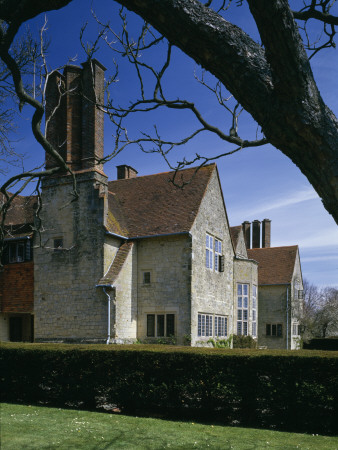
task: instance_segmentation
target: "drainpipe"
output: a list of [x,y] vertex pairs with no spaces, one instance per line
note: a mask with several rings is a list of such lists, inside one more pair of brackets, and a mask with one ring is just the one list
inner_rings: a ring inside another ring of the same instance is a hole
[[103,291],[106,295],[108,300],[108,328],[107,339],[106,344],[109,344],[110,340],[110,332],[111,324],[110,326],[111,309],[111,300],[110,296],[107,292],[105,288],[106,287],[103,287]]
[[286,349],[288,349],[289,343],[289,286],[288,284],[286,295],[287,293],[286,302],[286,338]]
[[110,334],[111,326],[111,319],[110,321],[111,313],[111,298],[107,291],[106,292],[106,288],[108,288],[112,289],[113,287],[114,286],[110,285],[106,284],[108,285],[96,285],[96,288],[100,287],[103,288],[103,291],[106,296],[107,296],[108,304],[108,320],[107,329],[108,327],[107,339],[106,344],[109,344],[111,336]]

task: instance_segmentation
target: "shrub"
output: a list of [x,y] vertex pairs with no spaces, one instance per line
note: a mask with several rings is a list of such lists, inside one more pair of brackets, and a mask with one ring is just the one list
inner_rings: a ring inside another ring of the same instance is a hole
[[31,403],[53,406],[92,409],[103,403],[116,405],[124,412],[140,414],[158,412],[169,417],[202,419],[227,424],[237,424],[243,426],[277,428],[287,430],[329,434],[336,431],[338,380],[338,353],[311,351],[267,351],[261,350],[173,347],[160,345],[100,346],[25,344],[4,344],[0,349],[3,401]]
[[257,343],[255,339],[253,339],[253,337],[249,335],[248,336],[242,335],[234,335],[233,338],[233,348],[257,348]]

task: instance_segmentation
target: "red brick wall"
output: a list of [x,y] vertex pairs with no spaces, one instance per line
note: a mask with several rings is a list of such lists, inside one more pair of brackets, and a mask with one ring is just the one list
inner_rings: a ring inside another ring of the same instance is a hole
[[32,313],[34,304],[34,265],[33,261],[10,264],[4,266],[0,273],[0,290],[1,312],[6,313]]

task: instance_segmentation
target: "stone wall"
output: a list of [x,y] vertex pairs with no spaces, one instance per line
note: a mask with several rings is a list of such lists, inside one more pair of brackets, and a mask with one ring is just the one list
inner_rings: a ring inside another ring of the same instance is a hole
[[120,343],[127,343],[135,341],[137,337],[137,253],[137,247],[135,242],[130,251],[118,277],[114,284],[115,288],[115,321],[113,342]]
[[[138,242],[137,255],[137,281],[138,303],[138,314],[137,337],[142,340],[147,339],[147,314],[175,314],[175,337],[180,344],[184,343],[184,337],[190,334],[190,318],[191,262],[191,241],[189,235],[181,235],[143,239]],[[150,283],[144,283],[144,272],[150,272]]]
[[[34,267],[35,287],[35,340],[40,341],[99,341],[107,338],[107,305],[106,296],[95,286],[104,273],[103,251],[104,247],[104,231],[103,227],[106,210],[106,176],[93,170],[76,174],[79,197],[77,201],[71,202],[73,185],[69,176],[51,178],[44,180],[42,191],[43,206],[41,215],[44,231],[41,235],[41,246],[37,235],[35,239]],[[63,248],[58,250],[54,248],[54,239],[63,239]]]
[[[287,303],[287,288],[289,291],[289,298],[290,296],[290,285],[275,285],[267,286],[261,285],[259,288],[259,310],[258,333],[258,345],[272,349],[286,349],[287,343],[286,335],[287,329],[286,323],[287,311],[286,305]],[[266,323],[282,324],[283,328],[282,337],[270,336],[266,336]]]
[[[213,314],[227,316],[228,320],[228,336],[233,333],[232,323],[233,295],[233,259],[234,253],[229,231],[228,223],[220,185],[218,177],[217,170],[215,170],[211,178],[204,197],[201,203],[197,217],[191,230],[192,238],[192,272],[191,295],[191,337],[192,345],[198,345],[202,342],[208,341],[210,337],[202,337],[198,336],[198,313]],[[224,256],[224,272],[216,272],[206,267],[206,233],[222,242],[222,253]]]

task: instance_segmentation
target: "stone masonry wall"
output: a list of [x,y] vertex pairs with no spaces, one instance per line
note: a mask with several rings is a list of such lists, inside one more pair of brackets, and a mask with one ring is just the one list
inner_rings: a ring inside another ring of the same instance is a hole
[[[103,225],[105,214],[106,191],[107,187],[106,178],[103,174],[94,171],[77,173],[77,189],[79,193],[79,200],[70,203],[73,188],[70,176],[50,178],[44,181],[42,192],[43,206],[41,216],[44,230],[40,247],[37,237],[35,241],[34,266],[35,288],[35,341],[72,341],[99,341],[107,338],[107,305],[106,296],[95,286],[104,273],[103,253],[104,235]],[[54,239],[63,239],[63,249],[59,250],[54,249]]]
[[[180,235],[139,240],[138,244],[137,253],[137,266],[138,318],[137,337],[142,340],[147,338],[147,314],[175,314],[175,336],[179,344],[184,343],[184,336],[190,334],[190,323],[191,319],[190,315],[191,251],[191,239],[188,235]],[[143,284],[143,276],[144,272],[150,272],[150,284]]]
[[135,242],[126,259],[119,275],[115,283],[115,305],[116,317],[114,342],[119,343],[129,343],[135,341],[137,337],[137,247]]
[[[287,285],[261,286],[259,288],[259,310],[258,333],[258,346],[265,346],[270,349],[286,349],[286,318],[287,314],[286,311]],[[283,333],[282,337],[270,336],[266,336],[266,323],[281,323],[283,326]]]
[[[207,341],[210,337],[198,337],[198,313],[224,315],[228,317],[228,336],[233,333],[232,325],[233,293],[233,259],[234,253],[229,231],[223,198],[216,169],[211,178],[207,189],[191,231],[192,235],[192,261],[191,326],[191,339],[192,345],[199,345],[201,341]],[[225,257],[224,268],[224,272],[216,272],[206,267],[206,233],[222,241],[222,253]]]

